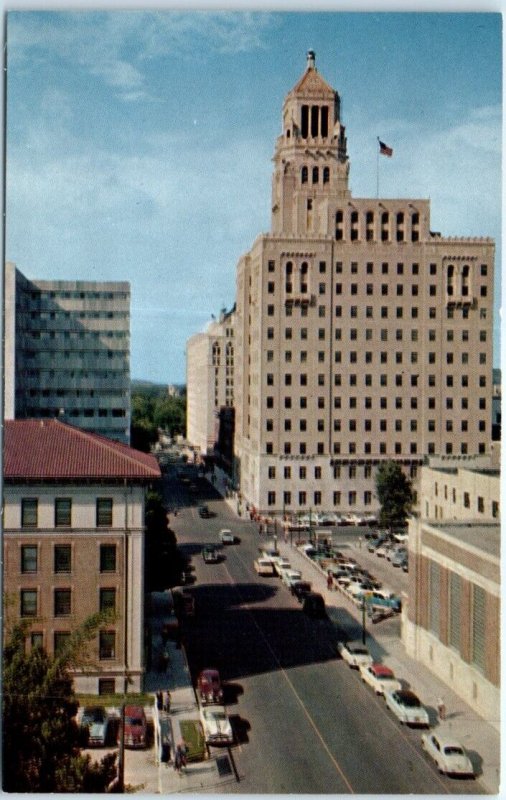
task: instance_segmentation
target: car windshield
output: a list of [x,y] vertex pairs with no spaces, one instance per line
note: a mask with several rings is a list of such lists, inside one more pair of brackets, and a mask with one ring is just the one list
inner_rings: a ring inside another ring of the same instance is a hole
[[463,756],[464,752],[461,747],[455,745],[444,747],[444,751],[446,755],[452,755]]
[[136,726],[142,726],[143,723],[141,718],[137,716],[128,716],[125,718],[125,722],[127,725]]
[[356,655],[369,655],[368,651],[366,648],[349,646],[350,653],[351,652]]
[[418,698],[414,695],[399,695],[398,700],[404,705],[410,707],[419,707],[421,704]]

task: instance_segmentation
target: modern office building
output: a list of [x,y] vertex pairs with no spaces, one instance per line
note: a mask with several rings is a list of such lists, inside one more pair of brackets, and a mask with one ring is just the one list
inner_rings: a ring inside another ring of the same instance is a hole
[[155,458],[125,445],[55,420],[6,420],[4,432],[3,516],[3,551],[4,625],[8,626],[22,620],[27,624],[27,647],[41,645],[51,654],[66,646],[72,633],[84,621],[99,611],[111,613],[87,648],[88,661],[74,671],[75,690],[80,693],[105,694],[141,691],[145,669],[144,648],[144,506],[146,489],[160,479],[160,470]]
[[218,318],[210,323],[205,332],[196,334],[187,341],[187,439],[194,446],[199,448],[202,454],[212,454],[219,441],[224,438],[223,420],[227,420],[227,431],[230,426],[229,422],[230,412],[234,404],[234,327],[235,307],[228,311],[222,310]]
[[[494,241],[486,238],[446,237],[432,230],[429,199],[354,198],[348,184],[350,165],[338,94],[316,70],[314,52],[308,52],[306,71],[283,102],[281,134],[275,142],[271,232],[259,235],[250,250],[240,258],[237,269],[234,364],[235,447],[242,497],[261,512],[270,514],[308,510],[375,511],[374,477],[377,466],[385,459],[395,459],[414,480],[426,455],[460,456],[462,460],[489,452],[491,438],[493,274],[494,270]],[[392,151],[380,145],[385,157]]]
[[422,467],[420,486],[421,503],[420,515],[411,517],[409,524],[409,588],[403,610],[402,636],[407,653],[429,667],[472,707],[499,729],[500,717],[500,471],[488,468],[483,458],[463,465],[456,462]]
[[130,288],[128,283],[106,282],[29,280],[9,261],[5,269],[4,358],[5,414],[6,419],[37,418],[59,418],[84,429],[126,443],[130,442]]

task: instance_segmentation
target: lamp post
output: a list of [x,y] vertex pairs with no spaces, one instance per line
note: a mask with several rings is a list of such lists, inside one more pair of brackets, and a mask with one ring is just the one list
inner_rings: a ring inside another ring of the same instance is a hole
[[364,646],[366,643],[366,599],[364,595],[362,598],[362,642]]

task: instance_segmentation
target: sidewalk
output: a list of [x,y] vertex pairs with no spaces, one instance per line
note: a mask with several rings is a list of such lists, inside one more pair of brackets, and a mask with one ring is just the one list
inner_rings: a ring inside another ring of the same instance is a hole
[[[170,641],[163,645],[161,638],[161,620],[155,613],[150,620],[152,635],[152,648],[151,661],[153,668],[145,675],[145,691],[153,695],[152,708],[145,708],[148,722],[152,721],[154,730],[154,744],[150,749],[139,751],[127,750],[125,760],[125,784],[133,793],[152,794],[194,793],[214,790],[217,794],[225,783],[236,783],[235,767],[226,750],[213,748],[205,761],[189,764],[179,774],[174,768],[173,758],[176,746],[182,739],[180,721],[199,720],[199,708],[184,648]],[[169,713],[157,709],[156,692],[170,691],[171,700]],[[170,761],[161,762],[160,733],[163,729],[170,743]],[[159,669],[162,649],[169,653],[168,667],[163,671]],[[163,607],[163,601],[158,597],[154,600],[153,607]]]
[[[500,734],[494,727],[477,714],[445,683],[422,664],[410,658],[406,653],[400,637],[390,634],[382,634],[381,623],[371,630],[372,625],[367,632],[367,644],[373,657],[379,657],[393,669],[396,675],[411,685],[427,707],[436,709],[438,697],[444,697],[448,712],[446,720],[439,727],[462,743],[466,749],[478,755],[477,760],[481,759],[479,780],[488,792],[495,794],[499,793],[500,773]],[[278,548],[281,555],[288,557],[294,569],[300,570],[304,579],[311,581],[314,590],[323,595],[330,618],[339,624],[339,607],[343,608],[361,624],[362,612],[344,593],[334,590],[328,591],[325,574],[315,563],[294,546],[278,540]],[[357,561],[359,552],[357,548]]]

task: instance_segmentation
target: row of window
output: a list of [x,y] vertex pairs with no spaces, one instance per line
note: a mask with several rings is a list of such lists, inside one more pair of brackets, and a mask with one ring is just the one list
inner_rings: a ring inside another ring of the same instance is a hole
[[[72,588],[57,588],[53,590],[53,617],[57,618],[64,617],[70,617],[75,611],[72,607]],[[39,589],[20,589],[20,615],[23,618],[36,617],[40,616],[39,607]],[[99,589],[99,612],[116,611],[116,588],[108,587]]]
[[[358,476],[358,466],[354,464],[348,466],[346,474],[350,479],[356,479]],[[339,465],[334,465],[332,468],[333,479],[340,479],[342,476],[342,469],[344,474],[344,469]],[[298,475],[299,479],[304,480],[308,478],[308,467],[301,465],[298,470]],[[368,464],[363,466],[363,477],[367,479],[372,478],[372,465]],[[314,479],[318,480],[322,478],[322,466],[314,466],[312,476]],[[283,466],[283,479],[292,479],[292,466]],[[268,466],[268,479],[275,479],[277,474],[277,470],[276,466]],[[410,476],[413,477],[416,475],[416,467],[415,473]]]
[[[353,418],[346,421],[349,432],[356,432],[362,424],[365,432],[371,432],[375,426],[379,432],[388,432],[389,424],[388,419],[370,419],[358,420]],[[408,431],[415,432],[422,429],[418,419],[409,419],[409,429],[407,420],[398,419],[390,421],[390,428],[397,432],[402,432],[404,423]],[[441,429],[451,432],[457,430],[457,426],[451,418],[440,422]],[[345,421],[334,418],[332,427],[335,432],[345,431],[346,426]],[[485,432],[487,428],[487,420],[473,421],[478,432]],[[308,420],[298,417],[298,430],[305,433],[308,429]],[[460,419],[460,432],[467,433],[470,429],[469,420]],[[427,420],[427,432],[433,432],[437,431],[437,423],[435,419]],[[284,418],[283,425],[284,431],[293,431],[291,418]],[[315,428],[320,432],[325,431],[325,419],[317,419]],[[271,433],[274,429],[274,422],[271,418],[266,423],[266,431]]]
[[[301,307],[301,316],[307,316],[308,312],[309,304],[297,306],[290,303],[285,306],[285,312],[286,316],[292,316],[293,308]],[[374,319],[374,306],[361,307],[361,316],[367,319]],[[354,319],[359,318],[359,306],[352,305],[346,306],[345,311],[349,312],[349,317]],[[381,306],[376,312],[379,310],[379,315],[381,319],[389,319],[389,306]],[[420,310],[419,306],[412,306],[410,312],[410,319],[418,319],[424,316],[419,314]],[[455,319],[454,313],[456,309],[452,306],[446,306],[446,319]],[[404,306],[397,306],[395,309],[395,318],[398,319],[404,318]],[[343,306],[337,305],[334,310],[334,314],[335,318],[341,318],[346,315],[343,313]],[[428,307],[428,319],[436,319],[438,316],[436,307]],[[266,311],[267,316],[275,316],[276,305],[272,304],[267,304]],[[326,318],[326,306],[320,305],[318,308],[318,318]],[[464,305],[461,309],[463,319],[468,319],[470,307]],[[487,319],[487,308],[479,308],[479,319]]]
[[[394,287],[387,284],[383,284],[379,287],[375,287],[371,282],[361,286],[357,283],[353,283],[343,288],[343,283],[335,283],[335,294],[340,295],[344,294],[352,296],[362,294],[369,296],[373,296],[376,292],[382,296],[388,296]],[[302,294],[308,292],[308,284],[302,275],[296,290]],[[293,293],[295,285],[291,279],[285,281],[284,290],[286,294]],[[427,288],[429,297],[437,297],[437,284],[430,284]],[[318,293],[321,297],[327,293],[327,284],[319,281],[318,286]],[[276,285],[275,281],[268,281],[267,286],[267,294],[275,294],[276,289]],[[395,296],[399,297],[404,296],[404,284],[397,284],[395,288]],[[418,284],[411,284],[411,296],[415,297],[419,297],[419,288]],[[487,297],[489,288],[485,285],[481,285],[479,293],[479,297]],[[454,295],[453,288],[450,292],[447,287],[447,295]],[[468,296],[469,292],[464,290],[461,296]]]
[[[375,443],[375,450],[373,451],[371,442],[347,442],[347,454],[355,456],[360,453],[367,455],[385,455],[392,452],[392,447],[386,442]],[[465,441],[459,441],[458,448],[456,443],[449,441],[442,445],[442,449],[436,449],[436,443],[428,442],[424,447],[424,451],[431,455],[443,452],[447,455],[457,454],[466,455],[470,454],[469,443]],[[307,442],[298,442],[298,455],[327,455],[329,446],[324,442],[316,442],[316,451],[313,445],[308,448]],[[295,455],[296,443],[284,442],[279,450],[275,449],[274,442],[265,442],[265,454],[274,456],[278,451],[287,456]],[[393,454],[401,456],[406,454],[406,445],[401,442],[393,442]],[[337,455],[344,453],[344,443],[335,440],[332,444],[332,454]],[[409,454],[416,455],[420,452],[418,442],[409,442]],[[486,443],[481,441],[478,445],[478,454],[486,454]]]
[[66,330],[62,331],[45,329],[41,330],[34,330],[24,331],[24,336],[37,340],[43,339],[60,340],[85,340],[87,339],[95,341],[99,339],[108,338],[124,339],[130,336],[129,331],[120,330],[120,331],[105,330],[97,331],[72,331]]
[[[72,523],[72,498],[64,497],[59,497],[54,499],[54,527],[71,527]],[[38,527],[38,514],[39,500],[35,497],[30,497],[21,499],[21,527]],[[111,527],[113,519],[113,499],[108,497],[96,498],[96,511],[95,518],[97,527]]]
[[[284,508],[289,508],[296,499],[298,508],[303,509],[309,506],[314,507],[322,507],[322,492],[316,489],[312,494],[303,490],[297,493],[289,491],[283,491],[282,496],[282,500]],[[356,491],[352,490],[345,493],[337,490],[332,493],[332,503],[335,508],[339,508],[347,497],[348,507],[356,507],[359,495]],[[360,502],[364,506],[368,506],[372,505],[373,495],[372,491],[364,491]],[[267,491],[267,505],[271,507],[276,506],[277,502],[277,493],[273,490]]]
[[[116,635],[115,631],[103,630],[98,633],[99,660],[112,660],[116,658]],[[66,631],[55,631],[53,635],[53,653],[57,655],[65,652],[69,645],[71,633]],[[104,679],[102,682],[99,678],[99,694],[106,694],[113,693],[115,689],[115,684],[114,679]],[[45,646],[43,631],[32,631],[30,635],[30,642],[32,648]]]
[[[298,385],[303,386],[308,386],[308,373],[300,373],[294,374],[285,372],[283,380],[283,386],[291,386],[296,384],[292,379],[298,377]],[[388,374],[377,375],[374,382],[372,374],[364,374],[364,386],[371,386],[375,383],[380,386],[388,386]],[[451,388],[459,384],[453,379],[457,376],[445,375],[445,386]],[[478,382],[474,385],[484,388],[487,384],[486,376],[472,376]],[[323,386],[327,385],[325,373],[317,373],[317,386]],[[415,387],[419,387],[419,375],[410,375],[410,381],[408,385]],[[469,375],[461,375],[460,385],[465,388],[470,386]],[[430,373],[427,377],[427,386],[436,387],[436,376]],[[274,386],[275,382],[273,373],[266,373],[266,386]],[[358,364],[358,352],[350,352],[348,361],[352,364]],[[395,374],[395,385],[399,387],[405,385],[402,374]],[[334,375],[334,386],[342,386],[342,377],[341,373]],[[349,386],[357,386],[357,378],[356,374],[349,374]],[[366,364],[372,363],[372,353],[365,352],[363,357]],[[385,364],[388,360],[387,352],[379,353],[380,363]],[[428,353],[428,364],[436,364],[435,353]],[[341,354],[338,350],[334,355],[334,363],[342,363]],[[479,364],[486,364],[486,354],[479,354]],[[396,354],[396,364],[402,364],[402,354]],[[318,363],[322,363],[324,359],[324,353],[321,358],[318,353]],[[301,357],[301,363],[307,363],[307,357]],[[453,364],[453,358],[449,358],[446,363]],[[416,359],[410,363],[418,363]],[[288,357],[288,363],[292,363]]]
[[[54,574],[72,574],[72,545],[66,543],[54,545],[53,550],[53,568]],[[37,574],[39,570],[39,545],[35,544],[21,545],[20,556],[20,572],[23,574]],[[99,569],[100,573],[115,573],[117,568],[117,552],[116,545],[112,544],[101,544],[99,554]]]
[[[97,409],[89,408],[73,408],[65,410],[65,416],[71,418],[76,418],[80,417],[87,418],[91,418],[95,417],[102,418],[110,417],[115,418],[125,418],[127,414],[126,410],[122,408],[107,409],[101,408]],[[33,417],[58,418],[60,415],[60,407],[26,406],[25,413],[27,417]]]
[[102,310],[72,311],[65,311],[61,310],[57,311],[39,310],[30,312],[30,319],[36,319],[53,321],[57,321],[71,319],[129,319],[129,311],[108,311]]
[[[446,266],[446,274],[449,279],[448,283],[453,285],[454,279],[458,272],[463,278],[468,279],[470,275],[470,267],[466,265],[459,267],[457,271],[453,265]],[[364,275],[370,275],[374,274],[374,262],[365,262],[364,267]],[[355,275],[359,275],[359,262],[353,260],[350,264],[350,274]],[[397,262],[395,268],[395,273],[400,276],[405,274],[405,264],[402,262]],[[340,261],[335,262],[335,270],[336,274],[343,274],[347,266]],[[411,276],[417,276],[420,274],[420,264],[414,261],[411,265]],[[381,262],[381,274],[386,275],[390,274],[390,266],[389,262]],[[438,275],[438,268],[436,263],[429,263],[429,275],[434,276]],[[480,264],[480,277],[488,277],[488,264]],[[285,266],[285,274],[290,275],[293,270],[293,261],[288,261]],[[275,260],[268,260],[268,272],[272,273],[275,272],[276,264]],[[327,265],[325,261],[319,261],[319,274],[325,274]],[[308,262],[303,261],[301,265],[300,270],[302,274],[307,274],[308,270]]]
[[49,297],[51,299],[75,299],[88,300],[92,299],[101,300],[128,300],[130,296],[128,292],[120,291],[99,291],[55,290],[48,291],[38,290],[33,290],[27,293],[31,301],[40,301]]
[[[371,328],[360,329],[351,327],[348,331],[348,337],[352,342],[363,338],[367,341],[373,340],[375,334],[379,333]],[[458,332],[452,329],[446,329],[446,341],[455,342]],[[403,341],[405,332],[407,337],[408,332],[401,328],[395,330],[395,341]],[[436,341],[437,337],[437,331],[434,327],[427,330],[427,337],[428,341]],[[292,327],[285,327],[284,332],[284,338],[291,341],[294,337],[294,331]],[[347,333],[341,328],[334,328],[334,339],[340,342],[343,338],[343,333]],[[414,342],[419,342],[419,328],[413,328],[410,332],[410,340]],[[302,341],[308,340],[308,327],[303,327],[299,329],[299,336]],[[319,341],[324,341],[326,338],[326,328],[317,328],[317,336]],[[389,335],[389,331],[387,327],[379,331],[381,341],[388,341]],[[468,342],[470,333],[468,329],[460,331],[462,342]],[[479,332],[479,340],[483,342],[487,341],[487,331],[482,328]],[[274,339],[274,328],[271,327],[267,329],[267,339]],[[267,360],[273,360],[274,351],[267,351]]]
[[[384,364],[388,363],[388,351],[375,352],[369,351],[350,351],[346,354],[341,351],[334,351],[334,363],[340,364],[347,358],[350,364],[358,364],[360,354],[365,364],[372,364],[375,356],[379,363]],[[399,350],[390,354],[395,360],[396,365],[404,363],[404,357],[408,355]],[[440,359],[450,365],[457,362],[455,352],[446,352],[446,355]],[[300,364],[308,363],[308,351],[301,349],[298,353]],[[317,351],[316,355],[318,363],[326,363],[327,351]],[[409,355],[409,360],[411,364],[419,363],[419,351],[412,351]],[[433,351],[427,354],[428,364],[437,364],[437,353]],[[478,363],[484,366],[487,362],[487,355],[484,351],[478,354]],[[460,353],[461,362],[464,366],[469,363],[469,351]],[[292,363],[292,351],[287,349],[284,353],[284,361],[288,364]],[[274,358],[274,351],[267,351],[267,361],[272,362]],[[271,374],[267,373],[267,385],[275,385]],[[468,386],[468,376],[462,376],[462,386]],[[418,376],[412,376],[412,385],[417,385]],[[290,379],[287,380],[285,375],[285,385],[290,385]]]

